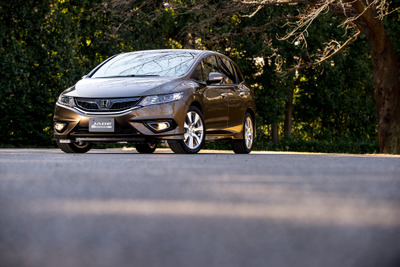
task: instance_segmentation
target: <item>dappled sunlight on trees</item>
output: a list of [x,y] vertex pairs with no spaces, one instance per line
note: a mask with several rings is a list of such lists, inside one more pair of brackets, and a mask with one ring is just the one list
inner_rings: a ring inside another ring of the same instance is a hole
[[[241,68],[246,78],[246,82],[254,91],[256,96],[258,141],[255,148],[274,149],[273,140],[277,149],[282,149],[282,144],[289,150],[297,146],[307,148],[306,142],[322,142],[342,144],[347,142],[349,147],[359,143],[372,148],[367,152],[375,152],[379,128],[382,152],[395,152],[384,141],[383,131],[391,124],[389,140],[396,132],[397,123],[392,123],[398,116],[395,103],[389,117],[382,116],[376,72],[371,65],[371,40],[361,18],[353,12],[358,7],[351,7],[351,2],[346,0],[342,11],[339,6],[330,6],[324,1],[311,1],[294,5],[276,4],[275,1],[241,1],[141,1],[49,0],[39,2],[33,1],[15,1],[5,2],[0,6],[1,34],[0,89],[2,120],[0,124],[0,146],[47,146],[52,144],[52,113],[56,99],[60,92],[72,85],[91,69],[110,56],[121,52],[165,48],[191,48],[216,50],[232,58]],[[400,11],[386,13],[396,8],[395,2],[383,1],[385,6],[376,5],[371,0],[371,5],[383,21],[385,29],[396,54],[400,54],[399,27]],[[340,14],[344,10],[353,10],[352,13]]]

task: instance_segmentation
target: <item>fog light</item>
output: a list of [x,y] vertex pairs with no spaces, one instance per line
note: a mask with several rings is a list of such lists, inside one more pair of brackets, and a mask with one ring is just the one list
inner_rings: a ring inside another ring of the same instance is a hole
[[156,130],[161,131],[169,128],[170,126],[171,125],[167,122],[160,122],[162,123],[157,123],[157,127]]
[[144,122],[145,127],[146,126],[152,131],[156,133],[168,131],[173,129],[175,125],[172,120],[170,121],[152,121]]
[[54,129],[58,132],[62,132],[63,128],[64,129],[66,125],[66,123],[56,122],[54,125]]

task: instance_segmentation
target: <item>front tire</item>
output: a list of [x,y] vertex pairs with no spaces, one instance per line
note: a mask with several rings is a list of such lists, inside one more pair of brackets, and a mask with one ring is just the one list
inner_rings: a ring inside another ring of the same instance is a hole
[[146,143],[144,144],[136,144],[135,147],[137,151],[137,152],[145,154],[149,154],[153,153],[156,149],[157,145],[156,143]]
[[237,154],[247,154],[251,152],[253,146],[254,136],[254,120],[250,113],[247,112],[245,115],[243,127],[243,139],[232,142],[232,147],[233,151]]
[[93,144],[84,142],[78,142],[80,143],[75,142],[69,143],[60,143],[60,141],[56,139],[57,145],[63,152],[68,153],[85,153],[89,151],[93,146]]
[[168,141],[169,146],[174,153],[185,154],[194,154],[200,151],[204,142],[205,138],[205,125],[203,116],[200,110],[196,106],[191,106],[187,112],[184,124],[184,129],[185,131],[184,136],[184,140],[172,141]]

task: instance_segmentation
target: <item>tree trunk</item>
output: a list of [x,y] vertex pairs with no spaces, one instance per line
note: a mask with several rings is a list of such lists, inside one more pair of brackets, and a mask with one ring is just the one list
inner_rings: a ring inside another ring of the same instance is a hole
[[271,137],[274,144],[277,144],[279,140],[279,124],[277,123],[273,123],[271,126]]
[[400,154],[400,84],[398,75],[399,73],[399,66],[396,54],[387,36],[385,36],[387,40],[383,49],[378,49],[375,41],[371,42],[371,56],[374,72],[374,91],[375,103],[378,115],[378,135],[381,153],[385,153]]
[[290,138],[292,133],[292,129],[293,113],[293,100],[294,90],[294,86],[292,86],[289,90],[288,99],[286,102],[285,111],[284,130],[284,135],[286,138]]
[[378,116],[378,135],[381,153],[400,154],[400,92],[399,69],[399,65],[397,56],[389,39],[386,33],[383,22],[377,18],[376,10],[373,8],[366,9],[366,4],[359,0],[351,2],[352,6],[356,9],[359,14],[362,14],[360,18],[356,23],[359,29],[365,33],[369,40],[371,47],[371,56],[374,74],[374,90],[375,104]]

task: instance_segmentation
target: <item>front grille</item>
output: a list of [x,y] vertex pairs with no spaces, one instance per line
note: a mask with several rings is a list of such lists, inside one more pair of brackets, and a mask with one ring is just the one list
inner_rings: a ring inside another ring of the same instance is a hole
[[81,108],[85,110],[97,110],[99,109],[97,104],[92,102],[89,102],[85,100],[78,100],[75,102],[77,102],[76,104]]
[[129,101],[125,102],[119,102],[113,103],[113,105],[109,108],[113,110],[118,110],[130,108],[136,106],[136,105],[138,101]]
[[140,97],[136,97],[134,98],[113,98],[109,99],[101,98],[75,98],[75,102],[76,106],[85,111],[96,111],[109,112],[120,111],[128,109],[136,106],[140,99]]

